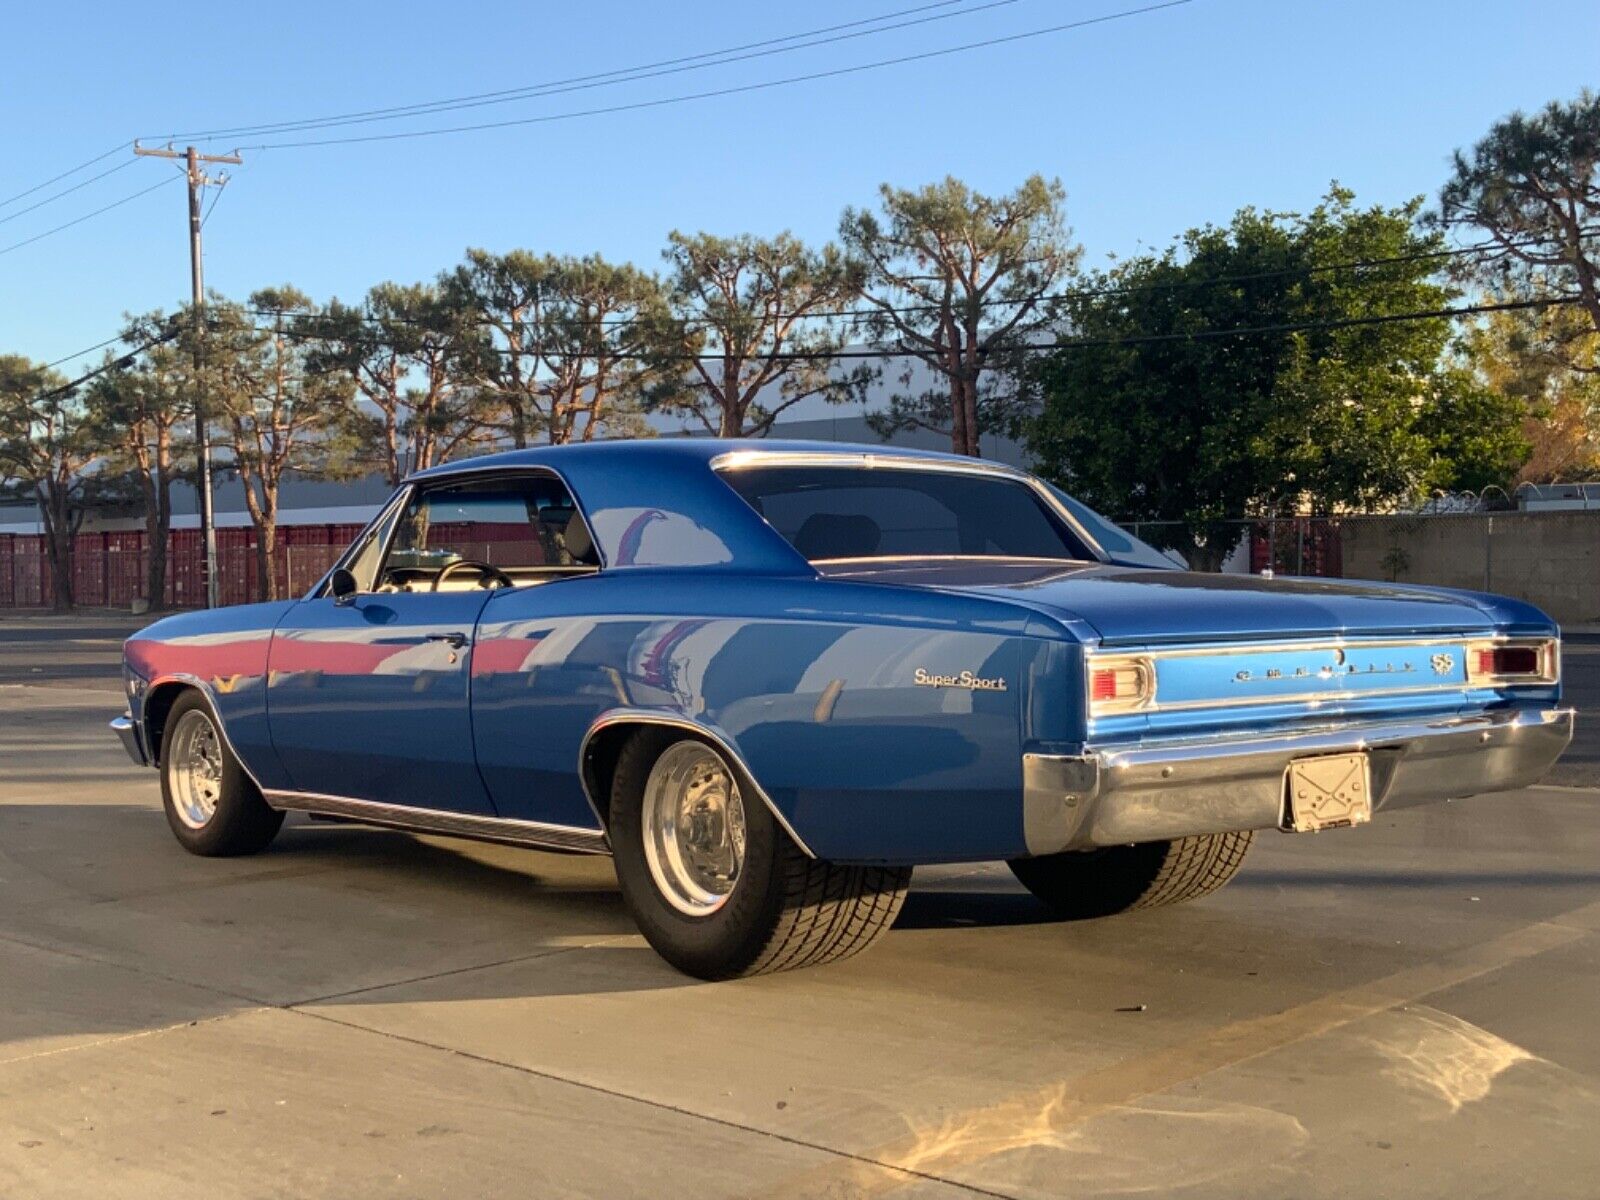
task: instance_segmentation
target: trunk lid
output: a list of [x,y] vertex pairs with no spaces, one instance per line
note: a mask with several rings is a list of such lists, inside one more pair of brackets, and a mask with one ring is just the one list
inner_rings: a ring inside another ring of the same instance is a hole
[[829,577],[904,586],[921,586],[1011,600],[1092,628],[1107,645],[1147,646],[1329,636],[1348,637],[1427,636],[1490,631],[1496,625],[1490,613],[1463,596],[1400,585],[1308,578],[1266,578],[1058,562],[969,559],[823,563],[818,568]]

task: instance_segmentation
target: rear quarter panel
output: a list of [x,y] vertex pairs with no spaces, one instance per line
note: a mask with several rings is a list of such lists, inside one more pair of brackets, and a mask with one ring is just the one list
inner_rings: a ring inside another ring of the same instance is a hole
[[[494,596],[483,614],[473,664],[474,731],[480,765],[501,815],[593,825],[576,771],[580,743],[597,718],[615,709],[645,709],[689,720],[725,736],[801,839],[818,856],[841,861],[929,862],[995,859],[1024,851],[1020,797],[1024,682],[1037,654],[1028,614],[1014,605],[929,591],[807,578],[750,577],[689,571],[622,570]],[[928,676],[962,673],[1003,682],[1004,687],[978,690],[916,683],[919,668]]]

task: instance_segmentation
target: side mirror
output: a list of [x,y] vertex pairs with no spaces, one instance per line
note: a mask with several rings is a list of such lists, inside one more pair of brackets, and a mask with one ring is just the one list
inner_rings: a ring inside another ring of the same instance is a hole
[[347,605],[353,602],[359,590],[358,582],[351,571],[342,567],[334,570],[329,579],[329,591],[337,605]]

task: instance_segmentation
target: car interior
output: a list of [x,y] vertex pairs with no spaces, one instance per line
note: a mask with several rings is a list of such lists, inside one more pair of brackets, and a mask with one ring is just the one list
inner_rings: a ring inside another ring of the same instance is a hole
[[[551,476],[527,476],[443,484],[418,490],[369,533],[348,564],[362,589],[379,593],[453,591],[529,586],[596,572],[601,562],[590,531],[563,483]],[[388,543],[380,565],[376,559]]]

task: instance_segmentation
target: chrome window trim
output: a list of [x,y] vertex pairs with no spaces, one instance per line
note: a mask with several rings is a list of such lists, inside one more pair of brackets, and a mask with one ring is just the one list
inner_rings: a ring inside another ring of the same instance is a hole
[[684,729],[707,739],[724,754],[741,777],[739,783],[749,785],[750,790],[760,799],[784,831],[809,859],[816,856],[758,781],[727,735],[715,727],[675,714],[657,710],[634,708],[620,708],[605,711],[591,724],[580,745],[577,764],[579,777],[585,797],[604,828],[599,806],[591,792],[589,774],[586,768],[591,740],[604,729],[619,724],[650,724]]
[[[1008,465],[975,459],[969,462],[865,451],[795,451],[743,449],[718,454],[708,462],[713,472],[734,471],[754,466],[858,466],[870,470],[886,469],[989,476],[1022,483],[1079,538],[1092,555],[1102,562],[1112,561],[1109,553],[1052,493],[1030,474]],[[1044,560],[1047,561],[1086,561],[1079,559]]]
[[[301,599],[310,600],[318,598],[324,594],[333,572],[347,565],[356,553],[356,549],[367,535],[401,505],[412,489],[411,483],[402,483],[373,517],[352,540],[320,579]],[[390,544],[398,526],[397,522],[390,529],[382,547],[378,561],[380,566],[387,556]]]
[[[1441,694],[1511,687],[1550,686],[1559,683],[1560,638],[1556,636],[1529,637],[1524,635],[1463,633],[1459,635],[1387,639],[1377,637],[1290,639],[1268,642],[1225,642],[1143,650],[1098,647],[1085,649],[1084,688],[1090,718],[1141,713],[1226,709],[1282,704],[1311,704],[1419,694]],[[1152,696],[1151,702],[1123,711],[1096,710],[1087,692],[1097,659],[1112,661],[1137,657],[1148,660],[1154,673],[1163,659],[1216,656],[1236,657],[1244,655],[1331,650],[1426,650],[1438,647],[1458,648],[1466,655],[1471,645],[1482,644],[1550,646],[1546,656],[1553,665],[1553,673],[1536,677],[1495,677],[1491,680],[1473,679],[1470,664],[1463,664],[1467,677],[1463,680],[1361,692],[1319,690],[1227,698],[1160,702]]]
[[263,796],[273,808],[342,818],[402,830],[590,854],[610,854],[610,847],[604,831],[548,823],[419,808],[321,793],[263,789]]
[[[422,491],[492,480],[499,478],[538,476],[554,479],[561,484],[573,501],[574,509],[582,519],[600,563],[585,574],[595,574],[607,569],[605,549],[596,538],[594,524],[576,490],[559,470],[544,464],[488,467],[475,470],[464,470],[439,476],[408,479],[406,486],[413,491]],[[379,564],[385,562],[392,547],[392,540],[400,525],[397,521]]]

